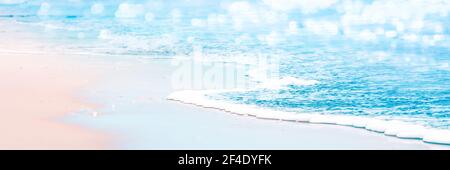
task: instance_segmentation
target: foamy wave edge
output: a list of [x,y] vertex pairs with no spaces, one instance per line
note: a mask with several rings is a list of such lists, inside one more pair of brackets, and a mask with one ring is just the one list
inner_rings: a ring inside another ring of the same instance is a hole
[[209,94],[223,92],[228,92],[231,90],[185,90],[181,91],[176,91],[167,96],[167,100],[177,101],[182,103],[195,105],[200,107],[216,109],[244,116],[253,116],[262,119],[276,120],[322,124],[331,124],[365,129],[376,132],[383,133],[388,136],[392,136],[405,139],[417,139],[428,143],[450,145],[450,130],[428,128],[423,126],[404,122],[396,120],[384,120],[373,118],[367,118],[355,116],[337,115],[327,115],[304,113],[281,111],[242,104],[237,104],[221,101],[209,99],[206,95]]

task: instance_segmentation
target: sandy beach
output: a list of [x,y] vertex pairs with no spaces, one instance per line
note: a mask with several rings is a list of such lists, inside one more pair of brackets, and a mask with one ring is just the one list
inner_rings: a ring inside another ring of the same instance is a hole
[[[72,68],[81,68],[79,63],[67,60],[57,54],[53,54],[49,52],[44,52],[39,48],[40,42],[33,41],[33,36],[25,33],[15,33],[19,27],[13,29],[2,29],[0,41],[0,78],[1,82],[0,87],[0,139],[0,149],[102,149],[107,147],[107,135],[76,125],[63,123],[58,120],[72,112],[76,111],[80,109],[94,107],[91,103],[87,103],[81,100],[76,96],[76,92],[95,78],[95,74],[89,73],[82,70],[75,70]],[[2,28],[14,28],[4,23],[0,23]]]
[[423,143],[418,140],[408,140],[385,136],[384,134],[349,127],[256,119],[252,117],[236,115],[216,110],[197,107],[167,100],[167,96],[174,91],[171,84],[171,76],[175,67],[171,63],[171,58],[163,59],[132,57],[91,56],[72,54],[56,54],[40,49],[37,41],[25,34],[12,34],[10,29],[2,30],[3,36],[0,40],[0,76],[1,84],[0,111],[0,149],[450,149],[446,146]]

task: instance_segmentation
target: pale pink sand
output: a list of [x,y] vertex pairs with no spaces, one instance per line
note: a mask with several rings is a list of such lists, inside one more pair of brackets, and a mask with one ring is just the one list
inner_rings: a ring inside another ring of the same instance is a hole
[[93,73],[75,61],[64,59],[56,54],[48,54],[33,46],[30,41],[25,42],[20,40],[20,35],[13,36],[0,36],[0,149],[105,149],[108,145],[108,136],[97,132],[70,124],[63,123],[59,119],[71,112],[75,112],[81,109],[93,107],[89,104],[83,102],[75,96],[76,92],[95,78]]

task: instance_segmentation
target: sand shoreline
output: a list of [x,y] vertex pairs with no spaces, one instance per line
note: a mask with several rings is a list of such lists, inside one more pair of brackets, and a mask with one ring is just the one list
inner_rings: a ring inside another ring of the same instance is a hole
[[91,96],[90,102],[102,103],[104,107],[97,110],[101,114],[95,118],[89,115],[75,115],[70,121],[103,131],[115,132],[118,137],[116,148],[128,149],[217,149],[322,149],[450,149],[446,146],[424,143],[418,140],[406,139],[400,139],[361,129],[343,126],[257,119],[250,116],[240,116],[219,110],[199,107],[188,104],[184,104],[166,99],[168,95],[177,90],[172,88],[171,76],[176,66],[171,64],[171,59],[155,59],[149,58],[145,59],[129,58],[125,59],[115,58],[114,61],[105,61],[109,66],[114,67],[104,79],[86,92],[85,96]]
[[278,110],[242,104],[238,104],[226,101],[216,101],[207,97],[208,95],[223,92],[224,90],[184,90],[171,93],[166,99],[179,102],[186,104],[190,104],[199,107],[214,109],[231,113],[238,115],[254,117],[259,119],[287,121],[305,123],[323,124],[344,126],[367,129],[369,131],[385,134],[386,136],[397,137],[401,139],[412,139],[421,140],[426,143],[445,145],[449,146],[449,139],[450,131],[442,129],[435,129],[415,124],[395,120],[384,120],[375,118],[344,115],[323,115],[319,113],[311,114],[312,113],[292,112],[282,111]]
[[[6,23],[0,23],[3,28],[8,28],[1,32],[0,45],[0,78],[1,82],[0,87],[0,111],[0,149],[105,149],[109,146],[108,135],[94,131],[78,125],[63,123],[58,120],[72,112],[75,112],[81,109],[95,107],[93,104],[85,102],[76,97],[76,93],[83,87],[95,80],[95,74],[73,69],[74,68],[81,68],[79,63],[68,60],[61,55],[43,50],[39,48],[41,42],[35,41],[31,34],[24,32],[18,32],[22,28],[9,25],[5,25]],[[32,53],[32,51],[41,51],[41,53]],[[9,51],[15,51],[13,54]]]
[[[4,112],[0,113],[0,136],[6,140],[0,141],[0,149],[200,149],[398,149],[450,149],[444,146],[423,143],[417,140],[409,140],[399,139],[359,129],[330,125],[277,121],[256,120],[250,117],[238,116],[217,110],[197,107],[167,100],[167,96],[174,91],[170,79],[175,66],[171,65],[171,59],[135,58],[111,58],[99,56],[92,58],[85,56],[65,54],[60,55],[49,52],[27,53],[27,51],[41,51],[33,40],[21,43],[15,40],[30,40],[25,33],[0,39],[0,49],[10,53],[0,53],[2,61],[0,69],[0,78],[6,82],[0,88],[3,94],[0,98],[0,102],[5,104],[0,106]],[[82,109],[92,110],[99,115],[72,114]],[[32,81],[34,88],[29,88]],[[108,134],[113,134],[113,141]],[[69,119],[63,122],[59,119]]]

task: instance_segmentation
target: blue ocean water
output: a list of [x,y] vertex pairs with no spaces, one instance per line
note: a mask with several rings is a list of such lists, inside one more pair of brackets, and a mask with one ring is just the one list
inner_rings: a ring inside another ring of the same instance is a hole
[[193,46],[202,46],[203,52],[215,56],[227,56],[241,54],[250,57],[262,54],[279,59],[279,76],[318,81],[313,85],[304,85],[288,84],[280,88],[257,88],[239,92],[230,92],[212,96],[216,99],[289,111],[314,112],[325,114],[342,114],[400,120],[417,123],[430,127],[450,129],[450,1],[442,0],[402,0],[398,1],[380,0],[306,0],[302,1],[288,0],[211,1],[207,0],[175,0],[171,1],[155,0],[110,0],[98,1],[76,0],[12,0],[0,1],[0,19],[16,21],[36,28],[45,38],[61,44],[64,48],[93,53],[147,57],[165,57],[169,58],[179,55],[191,55],[194,51]]

